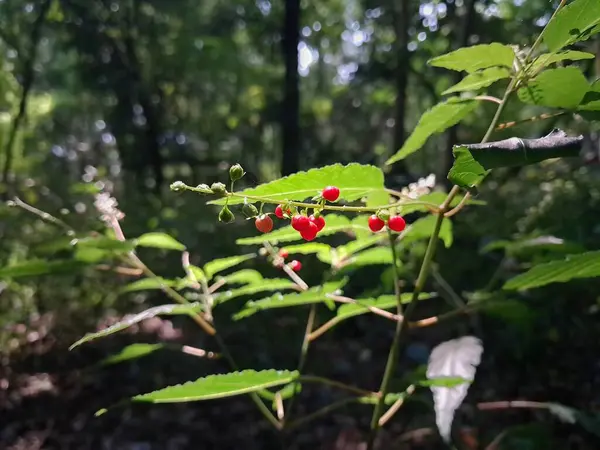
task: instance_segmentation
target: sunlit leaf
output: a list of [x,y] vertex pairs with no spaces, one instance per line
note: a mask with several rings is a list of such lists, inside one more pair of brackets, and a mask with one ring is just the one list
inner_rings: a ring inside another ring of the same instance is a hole
[[124,347],[121,351],[102,360],[100,364],[105,365],[111,365],[134,359],[137,359],[148,355],[157,351],[165,348],[165,344],[155,344],[137,343]]
[[575,255],[571,255],[562,260],[558,260],[534,266],[528,271],[509,280],[504,284],[503,289],[512,290],[524,290],[543,286],[549,284],[569,281],[573,279],[590,278],[600,276],[600,251],[594,251]]
[[550,23],[546,27],[543,38],[545,43],[550,51],[554,52],[574,43],[588,39],[593,33],[600,30],[597,26],[600,22],[600,3],[596,0],[576,0],[561,9]]
[[260,283],[263,279],[262,274],[254,269],[243,269],[221,277],[217,277],[218,280],[222,279],[228,284],[251,284]]
[[321,286],[312,287],[306,291],[298,293],[284,294],[278,293],[272,296],[255,301],[249,301],[241,311],[234,315],[234,320],[237,320],[248,317],[260,311],[269,309],[290,307],[325,302],[326,300],[326,294],[332,293],[343,287],[347,280],[344,280],[326,283]]
[[10,266],[0,267],[0,278],[15,278],[31,276],[37,276],[51,274],[55,274],[76,273],[86,266],[81,261],[69,260],[57,260],[51,261],[37,260],[33,260],[15,264]]
[[552,53],[546,53],[541,55],[536,58],[529,69],[529,73],[536,73],[541,69],[557,62],[582,60],[595,58],[595,55],[590,53],[572,50]]
[[[365,299],[356,299],[356,303],[341,305],[337,310],[336,315],[337,321],[345,320],[359,315],[371,313],[368,307],[374,307],[385,310],[396,308],[397,304],[397,300],[395,295],[383,295],[375,299],[371,298]],[[404,304],[411,302],[413,295],[412,293],[403,293],[401,296],[401,303]],[[428,293],[420,293],[417,300],[425,300],[430,298],[433,296]]]
[[[437,217],[429,214],[428,216],[418,219],[408,227],[400,241],[403,246],[418,240],[427,239],[434,233]],[[439,238],[443,241],[446,248],[449,248],[453,242],[453,231],[452,222],[446,219],[442,223],[439,234]]]
[[225,374],[211,375],[194,381],[168,387],[146,394],[136,396],[131,399],[137,401],[156,403],[175,403],[216,399],[240,395],[290,383],[298,377],[298,372],[283,370],[266,370],[262,371],[244,370],[244,371]]
[[123,320],[98,332],[86,334],[85,336],[71,345],[70,350],[82,344],[123,330],[146,319],[161,315],[188,315],[193,312],[201,310],[201,306],[197,303],[194,304],[180,305],[179,304],[165,305],[150,308],[140,313],[127,317]]
[[[384,181],[383,172],[375,166],[352,163],[348,165],[336,164],[303,172],[299,172],[277,180],[238,192],[241,197],[229,197],[229,205],[243,203],[243,196],[248,196],[248,202],[254,202],[251,196],[261,196],[276,200],[300,201],[316,195],[321,192],[324,187],[335,184],[340,190],[340,199],[348,201],[354,201],[366,196],[373,190],[380,190],[384,188]],[[225,199],[218,199],[208,203],[221,205],[225,204]]]
[[494,67],[502,67],[510,69],[512,67],[514,58],[514,50],[508,45],[495,43],[484,44],[461,48],[452,52],[434,58],[428,61],[429,65],[448,69],[458,71],[474,72],[483,69]]
[[518,90],[518,95],[520,100],[526,103],[549,107],[558,108],[573,109],[578,106],[583,99],[590,86],[582,72],[577,67],[565,67],[545,70],[533,79],[528,81],[527,85]]
[[491,67],[480,71],[474,72],[469,74],[458,83],[442,92],[442,95],[446,95],[452,93],[468,91],[475,91],[492,85],[493,83],[502,79],[510,78],[511,74],[508,68],[500,67]]
[[166,233],[154,232],[144,234],[136,239],[137,246],[163,249],[170,250],[177,250],[182,251],[186,249],[184,245]]
[[213,260],[205,264],[203,268],[204,273],[208,279],[211,279],[215,274],[240,264],[246,261],[255,257],[256,256],[253,252],[252,254],[248,254],[218,259]]
[[[467,336],[457,339],[449,340],[438,345],[431,352],[427,369],[427,379],[437,379],[445,377],[458,377],[468,380],[473,380],[483,352],[483,347],[480,340],[471,336]],[[451,427],[456,409],[460,406],[466,396],[470,383],[462,383],[452,387],[430,386],[433,394],[436,422],[440,435],[446,442],[450,442]]]
[[478,102],[473,100],[461,100],[457,97],[453,97],[442,103],[436,105],[422,115],[417,125],[400,150],[386,161],[387,166],[405,158],[421,148],[430,136],[442,132],[458,123],[477,107]]
[[365,250],[350,257],[344,260],[343,267],[358,267],[370,265],[387,265],[393,262],[392,252],[390,248],[386,246],[387,247],[378,247]]
[[172,287],[178,284],[177,280],[166,279],[161,277],[156,277],[152,278],[146,278],[134,281],[135,282],[130,283],[121,289],[122,293],[146,290],[162,289],[165,286]]
[[125,252],[129,251],[134,250],[136,244],[135,241],[122,241],[108,237],[101,236],[103,237],[89,237],[80,239],[76,239],[72,241],[76,246],[84,248],[93,248],[105,250],[111,250]]
[[262,279],[260,283],[252,284],[235,289],[219,292],[215,297],[215,299],[219,304],[226,301],[243,296],[251,295],[269,291],[275,291],[293,289],[297,288],[297,285],[292,281],[288,279],[283,279],[278,278],[274,279]]
[[291,254],[302,254],[304,255],[318,253],[324,251],[328,252],[331,248],[329,245],[321,243],[315,242],[308,242],[308,243],[286,246],[281,249]]

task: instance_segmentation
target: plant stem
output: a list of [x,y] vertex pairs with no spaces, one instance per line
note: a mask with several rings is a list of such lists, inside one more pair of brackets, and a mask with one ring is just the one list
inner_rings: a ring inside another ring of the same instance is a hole
[[297,378],[299,382],[314,383],[326,385],[350,392],[356,394],[360,396],[371,397],[379,397],[381,393],[377,392],[373,392],[337,381],[322,377],[309,375],[301,375]]
[[345,406],[349,404],[356,403],[360,402],[360,398],[348,398],[332,403],[316,411],[294,421],[289,423],[286,427],[287,431],[296,428],[324,415],[328,414],[330,412]]

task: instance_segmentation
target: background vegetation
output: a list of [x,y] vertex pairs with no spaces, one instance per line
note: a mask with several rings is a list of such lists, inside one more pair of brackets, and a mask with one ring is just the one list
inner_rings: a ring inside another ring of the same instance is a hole
[[[461,74],[425,65],[431,58],[469,44],[496,42],[530,45],[557,6],[545,0],[328,1],[55,0],[1,0],[0,7],[0,193],[5,201],[17,197],[60,218],[76,231],[103,230],[92,194],[109,188],[126,215],[122,225],[129,236],[163,230],[186,244],[197,264],[239,252],[234,239],[254,233],[243,220],[227,226],[216,221],[216,210],[193,195],[176,195],[167,188],[176,179],[192,185],[226,180],[230,163],[240,162],[248,173],[240,184],[250,186],[301,170],[339,162],[381,165],[403,145],[422,113],[442,99],[441,93],[460,80]],[[119,294],[135,276],[96,266],[55,276],[0,280],[0,448],[100,448],[123,449],[206,448],[280,448],[280,443],[246,398],[177,406],[131,407],[94,418],[93,412],[121,398],[228,369],[222,363],[168,350],[103,369],[96,364],[128,344],[160,341],[206,348],[206,338],[183,319],[152,319],[124,334],[69,352],[67,347],[90,329],[102,328],[130,312],[166,302],[158,291]],[[505,430],[512,429],[513,439],[505,448],[598,448],[598,438],[584,429],[565,424],[542,411],[520,410],[478,411],[478,402],[521,399],[559,402],[596,414],[600,405],[598,393],[598,281],[582,280],[504,296],[512,307],[416,333],[401,362],[408,368],[425,362],[433,345],[468,331],[486,341],[481,383],[475,382],[457,420],[465,449],[476,439],[486,443]],[[503,116],[508,121],[526,121],[497,132],[494,137],[541,137],[557,126],[586,138],[581,158],[493,172],[476,199],[488,202],[486,207],[470,206],[453,220],[454,244],[440,250],[430,289],[469,299],[477,289],[494,292],[505,280],[532,264],[557,257],[557,253],[600,249],[599,135],[594,125],[568,113],[529,121],[544,109],[510,101]],[[394,327],[371,316],[338,327],[315,345],[306,368],[377,389]],[[256,315],[245,321],[230,323],[224,310],[225,337],[242,367],[294,369],[305,320],[303,311]],[[443,187],[451,163],[453,144],[478,142],[496,110],[492,104],[480,108],[459,126],[430,138],[423,150],[386,169],[386,186],[397,190],[432,173]],[[0,203],[0,267],[60,254],[65,234],[51,223]],[[345,409],[295,433],[289,448],[356,449],[370,416],[359,407]],[[386,429],[387,448],[441,448],[430,409],[411,404]],[[181,262],[172,253],[140,250],[142,258],[156,272],[168,277],[181,276]],[[354,274],[352,289],[361,293],[390,282],[390,273],[375,267]],[[328,390],[306,388],[298,410],[312,410],[332,400]],[[404,257],[407,276],[414,276],[425,249],[425,242],[415,242]],[[322,264],[306,255],[302,275],[311,285],[321,282]],[[545,235],[563,240],[559,247],[532,249],[523,242]],[[589,81],[600,77],[600,58],[578,62]],[[574,48],[598,55],[600,42],[597,35]],[[276,277],[278,272],[261,259],[245,265]],[[501,97],[503,86],[489,88],[488,94]],[[489,242],[511,242],[489,251]]]

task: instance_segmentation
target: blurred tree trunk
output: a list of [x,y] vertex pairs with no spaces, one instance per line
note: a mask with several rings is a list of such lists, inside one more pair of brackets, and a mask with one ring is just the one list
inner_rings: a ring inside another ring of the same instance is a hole
[[[470,36],[473,28],[475,15],[475,0],[466,0],[465,5],[465,13],[462,23],[456,17],[457,28],[455,32],[455,46],[454,50],[468,45]],[[446,134],[446,143],[444,147],[444,152],[442,172],[440,178],[447,181],[446,175],[449,171],[453,163],[453,155],[452,150],[454,145],[458,143],[458,124],[448,130]],[[453,85],[457,83],[463,78],[461,72],[454,72],[452,76]]]
[[[400,0],[394,3],[393,15],[397,60],[395,78],[395,88],[396,92],[395,109],[395,122],[393,138],[393,146],[391,154],[395,154],[404,144],[406,136],[405,124],[406,118],[407,94],[408,79],[411,53],[408,50],[410,20],[412,16],[410,9],[410,0]],[[392,167],[390,173],[396,175],[407,174],[407,167],[403,160],[395,163]]]
[[281,170],[283,176],[299,171],[299,155],[301,147],[300,138],[300,108],[298,62],[298,53],[300,18],[300,0],[285,0],[285,11],[282,46],[285,68],[284,93],[283,98],[281,116],[282,144],[282,155]]

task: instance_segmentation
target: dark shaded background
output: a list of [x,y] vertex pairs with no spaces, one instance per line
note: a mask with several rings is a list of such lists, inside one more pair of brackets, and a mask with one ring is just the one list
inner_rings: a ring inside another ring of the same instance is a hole
[[[468,44],[496,41],[530,45],[552,13],[553,4],[544,0],[349,1],[109,0],[0,0],[0,191],[5,200],[15,195],[62,218],[79,231],[102,230],[91,196],[99,186],[111,189],[127,216],[122,226],[129,237],[153,230],[167,231],[188,246],[197,262],[238,253],[234,238],[254,233],[244,221],[225,227],[199,196],[171,194],[168,184],[178,178],[190,184],[226,181],[228,165],[239,161],[248,172],[242,183],[252,185],[303,169],[338,162],[382,163],[401,146],[423,112],[442,99],[440,93],[458,80],[461,75],[425,66],[429,58]],[[163,341],[209,348],[213,345],[185,320],[152,320],[129,332],[68,352],[68,346],[86,332],[108,324],[124,314],[166,301],[161,295],[116,295],[131,277],[87,269],[79,273],[0,283],[0,449],[281,449],[281,442],[246,398],[184,405],[136,406],[93,418],[95,410],[137,393],[228,369],[221,363],[168,351],[110,368],[95,368],[97,362],[130,343]],[[476,402],[520,399],[561,402],[597,414],[599,406],[598,282],[586,279],[509,297],[518,307],[475,321],[459,320],[417,333],[403,363],[404,370],[426,361],[428,348],[459,334],[474,333],[483,339],[486,351],[476,381],[456,420],[458,448],[467,448],[468,436],[477,436],[483,445],[508,428],[514,434],[504,449],[599,449],[598,439],[576,426],[563,424],[542,411],[519,410],[477,411]],[[556,126],[587,137],[582,159],[494,172],[479,195],[489,205],[469,208],[454,220],[455,244],[438,255],[438,271],[457,293],[466,297],[487,286],[493,293],[504,280],[533,262],[557,256],[542,252],[503,255],[501,250],[480,255],[480,248],[492,241],[555,235],[583,249],[599,249],[600,191],[598,181],[598,132],[569,115],[527,123],[496,134],[497,139],[514,135],[537,138]],[[307,370],[375,390],[379,383],[393,327],[375,317],[363,317],[334,329],[311,348]],[[279,311],[255,315],[246,321],[231,323],[227,309],[216,318],[242,368],[295,368],[306,311]],[[455,142],[478,142],[488,125],[494,108],[484,104],[463,125],[430,139],[423,150],[388,170],[388,186],[395,188],[433,172],[443,185]],[[40,246],[60,237],[60,231],[23,211],[0,205],[0,266],[46,255]],[[371,410],[363,406],[343,410],[297,431],[287,439],[286,448],[354,449],[367,429]],[[385,430],[382,448],[440,448],[431,407],[410,401]],[[165,253],[147,251],[141,256],[155,271],[166,276],[181,276],[179,262]],[[305,387],[297,411],[313,411],[339,395],[320,387]],[[380,286],[380,269],[354,273],[351,295]],[[508,105],[504,120],[524,120],[543,111],[513,102]],[[425,244],[414,245],[406,255],[406,280],[413,280]],[[310,285],[320,283],[323,267],[306,256],[303,275]],[[581,64],[590,79],[600,76],[596,59]],[[580,48],[597,54],[599,39],[578,44]],[[434,301],[417,312],[424,318],[439,309]],[[489,91],[498,96],[504,85]],[[433,280],[429,289],[442,288]]]

